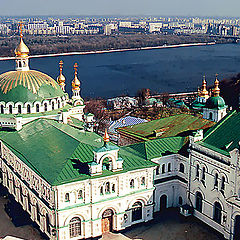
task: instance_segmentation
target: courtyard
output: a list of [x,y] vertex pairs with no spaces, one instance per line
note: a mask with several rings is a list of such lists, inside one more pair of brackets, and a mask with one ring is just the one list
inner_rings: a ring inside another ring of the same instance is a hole
[[[132,239],[155,240],[189,240],[193,239],[202,240],[208,239],[209,240],[222,240],[223,238],[218,234],[210,228],[204,224],[191,217],[186,219],[180,215],[176,209],[168,209],[166,212],[156,215],[154,220],[148,223],[138,225],[130,228],[122,232],[121,234],[117,233],[111,234],[105,234],[102,239],[106,240],[110,239],[121,240]],[[15,227],[10,218],[7,214],[4,209],[4,204],[7,204],[8,199],[0,196],[0,238],[7,236],[12,236],[17,237],[28,240],[44,240],[41,236],[39,231],[30,225],[26,225],[18,227]]]

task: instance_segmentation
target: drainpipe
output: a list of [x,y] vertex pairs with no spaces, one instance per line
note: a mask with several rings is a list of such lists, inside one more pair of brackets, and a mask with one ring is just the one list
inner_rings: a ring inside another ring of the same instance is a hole
[[193,204],[190,198],[190,194],[191,180],[191,174],[192,164],[192,160],[190,150],[191,152],[190,147],[194,140],[193,137],[190,136],[189,152],[190,153],[189,156],[189,164],[190,162],[189,166],[190,164],[189,168],[189,172],[188,185],[188,194],[187,192],[188,196],[187,197],[189,201],[191,206],[193,207]]
[[57,191],[56,187],[53,188],[54,194],[54,206],[55,218],[55,222],[56,234],[57,240],[59,239],[58,232],[58,224],[56,223],[58,223],[57,219],[58,221],[57,212],[58,206],[57,202],[58,204],[57,197]]

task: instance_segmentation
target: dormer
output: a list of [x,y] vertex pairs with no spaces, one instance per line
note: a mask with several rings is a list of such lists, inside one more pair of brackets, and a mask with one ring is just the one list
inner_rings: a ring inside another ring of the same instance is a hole
[[122,170],[123,163],[123,159],[119,158],[118,155],[119,151],[119,147],[112,145],[109,144],[109,136],[107,132],[107,130],[105,130],[105,134],[103,138],[104,140],[104,145],[100,148],[94,150],[94,160],[93,162],[89,164],[90,172],[91,176],[92,175],[102,174],[105,170],[116,172]]

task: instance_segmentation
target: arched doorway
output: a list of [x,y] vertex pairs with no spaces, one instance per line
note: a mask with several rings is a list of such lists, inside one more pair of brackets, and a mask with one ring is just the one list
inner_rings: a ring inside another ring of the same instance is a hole
[[102,215],[102,233],[104,233],[111,232],[113,227],[113,217],[114,213],[112,209],[108,209],[104,211]]
[[238,215],[235,217],[234,230],[234,236],[233,240],[239,240],[240,238],[240,215]]
[[166,209],[167,207],[167,196],[166,195],[162,195],[160,198],[160,211],[162,211]]

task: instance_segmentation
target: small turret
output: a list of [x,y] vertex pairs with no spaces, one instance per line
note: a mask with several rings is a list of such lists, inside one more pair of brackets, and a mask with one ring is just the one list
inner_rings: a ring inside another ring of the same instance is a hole
[[20,38],[20,42],[18,46],[16,48],[14,52],[15,52],[16,58],[16,70],[19,71],[27,71],[29,70],[28,57],[29,59],[28,53],[29,55],[29,50],[27,46],[25,44],[23,40],[23,24],[21,21],[19,24]]
[[203,76],[202,87],[200,93],[200,95],[198,96],[205,98],[206,100],[209,96],[209,94],[207,90],[207,85],[206,81],[205,76]]
[[76,62],[74,65],[75,74],[74,78],[72,82],[72,92],[73,94],[72,99],[74,100],[81,99],[80,94],[80,82],[78,78],[77,77],[77,70],[78,66]]
[[109,143],[110,139],[107,131],[107,128],[105,128],[105,132],[103,138],[104,142],[104,146],[105,146]]
[[64,75],[62,73],[63,66],[63,62],[62,59],[59,63],[60,74],[59,75],[57,79],[57,81],[62,90],[65,92],[65,80],[66,82]]
[[219,85],[218,74],[216,74],[216,80],[215,78],[213,93],[214,97],[216,97],[220,95],[220,90]]

